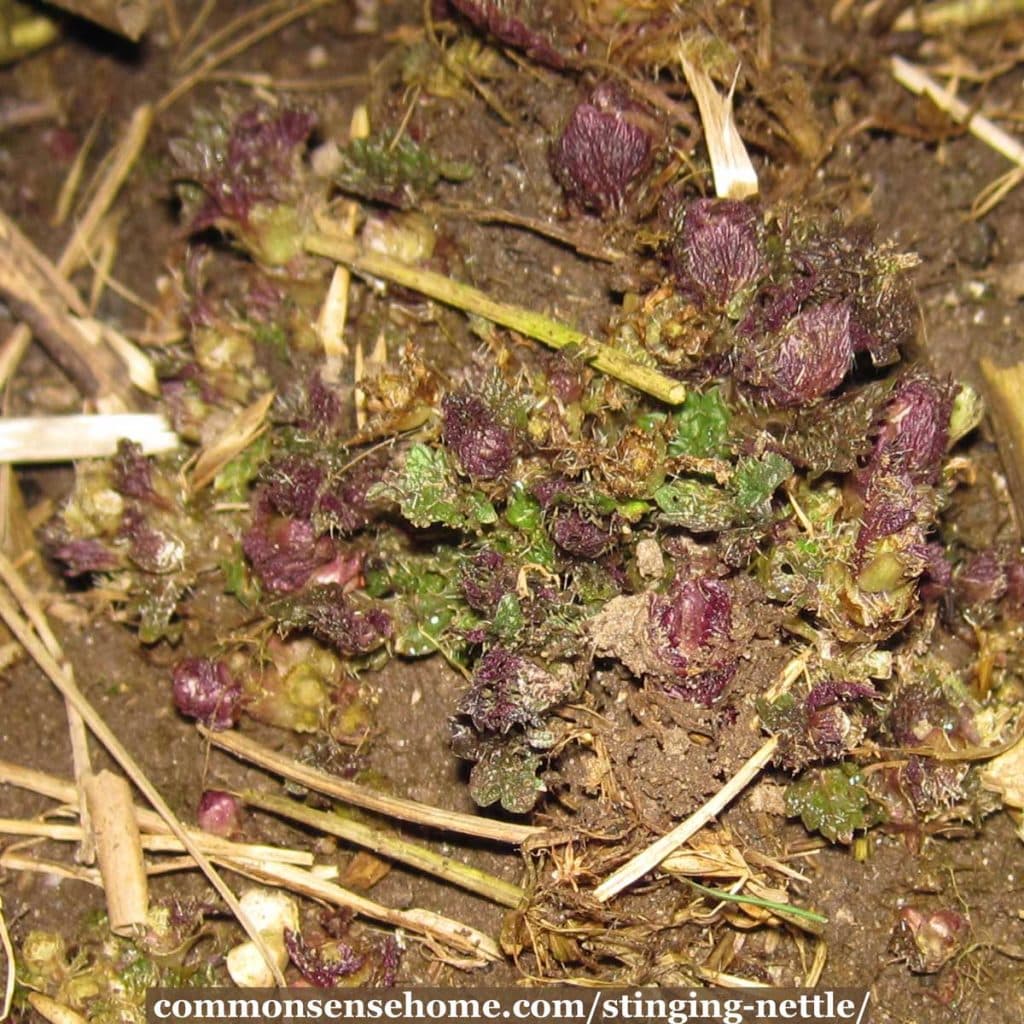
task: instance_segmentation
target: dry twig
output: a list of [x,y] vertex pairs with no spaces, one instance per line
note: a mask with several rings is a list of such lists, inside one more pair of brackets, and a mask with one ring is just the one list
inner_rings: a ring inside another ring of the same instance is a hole
[[774,755],[779,738],[772,736],[747,761],[733,777],[706,803],[677,826],[620,867],[594,890],[594,897],[600,901],[605,902],[653,869],[722,811],[761,771]]
[[238,794],[245,803],[355,844],[439,878],[508,907],[517,908],[525,898],[525,893],[520,887],[495,876],[403,838],[388,830],[372,827],[360,821],[337,814],[318,811],[292,800],[248,790]]
[[[70,309],[82,316],[86,312],[76,294],[66,282],[67,276],[76,268],[81,252],[87,251],[93,234],[105,216],[144,145],[152,122],[152,107],[143,104],[135,110],[123,134],[114,148],[105,172],[73,234],[56,264],[56,280],[52,282],[58,288],[58,282],[64,281],[64,286],[74,299],[70,299],[63,293]],[[5,385],[13,376],[31,340],[32,333],[29,327],[23,324],[15,328],[5,340],[0,351],[0,386]]]
[[500,949],[493,939],[471,927],[431,911],[419,908],[400,910],[390,908],[358,895],[332,882],[326,881],[309,871],[285,865],[272,865],[241,861],[221,861],[225,866],[254,879],[283,886],[301,894],[349,909],[358,914],[418,934],[434,938],[454,948],[491,961],[499,961],[503,959]]
[[[86,779],[93,774],[88,745],[88,739],[84,721],[72,702],[65,700],[65,708],[68,724],[74,774],[77,789],[70,802],[77,802],[80,816],[85,833],[78,854],[79,862],[92,865],[95,855],[88,806],[83,787]],[[34,593],[26,586],[23,580],[6,557],[0,554],[0,577],[19,603],[43,645],[52,657],[59,662],[63,661],[63,654],[60,645],[49,626],[46,616]],[[1,431],[8,420],[0,423]],[[69,666],[66,670],[71,677],[71,670]]]
[[4,952],[5,964],[5,974],[4,997],[0,1012],[0,1021],[6,1020],[10,1012],[14,991],[16,966],[14,952],[8,931],[3,909],[2,899],[0,899],[0,943]]
[[[389,796],[307,766],[274,751],[234,731],[215,732],[199,726],[199,730],[211,744],[244,760],[318,792],[359,807],[397,819],[416,823],[436,829],[517,845],[530,840],[534,843],[549,834],[545,829],[468,815],[433,807],[410,800]],[[561,837],[555,836],[551,841],[558,842]]]
[[924,95],[958,124],[964,124],[970,133],[1014,164],[1015,168],[996,181],[975,200],[972,210],[973,217],[981,217],[990,210],[1014,187],[1024,179],[1024,145],[985,116],[977,113],[967,104],[916,65],[898,56],[892,58],[892,73],[897,82],[916,95]]

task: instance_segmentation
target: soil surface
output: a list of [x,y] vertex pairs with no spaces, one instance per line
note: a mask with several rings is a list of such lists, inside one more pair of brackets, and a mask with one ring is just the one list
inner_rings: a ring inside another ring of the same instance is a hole
[[[1006,24],[938,43],[864,24],[830,22],[831,2],[775,1],[771,42],[774,60],[808,77],[823,132],[839,139],[814,169],[778,144],[779,160],[757,151],[765,194],[787,194],[797,180],[814,197],[871,216],[900,247],[922,256],[916,275],[926,332],[922,345],[935,368],[981,387],[980,357],[1008,365],[1023,358],[1024,189],[1013,190],[984,218],[968,217],[973,198],[1008,167],[1004,160],[915,100],[887,72],[890,52],[1010,52],[1024,31]],[[804,851],[792,864],[805,876],[790,891],[828,918],[822,986],[871,986],[879,1024],[994,1024],[1024,1020],[1024,858],[1010,817],[999,813],[953,837],[926,839],[916,851],[899,837],[871,832],[858,860],[848,847],[817,844],[798,823],[767,817],[779,780],[767,776],[720,819],[740,842],[774,857]],[[21,566],[47,607],[81,687],[183,819],[191,821],[202,789],[267,784],[267,777],[208,747],[172,707],[169,667],[184,651],[204,649],[236,614],[214,595],[198,593],[187,607],[181,647],[140,648],[133,633],[103,614],[89,592],[70,590],[31,548]],[[0,130],[0,207],[49,255],[58,253],[68,229],[51,226],[51,214],[75,152],[95,125],[94,153],[105,152],[135,105],[162,97],[171,81],[174,44],[161,15],[144,43],[135,48],[79,23],[70,23],[59,44],[0,72],[0,95],[15,102],[55,96],[61,109],[52,121]],[[358,683],[375,712],[372,739],[359,753],[360,765],[385,775],[394,792],[437,806],[472,812],[466,765],[451,753],[448,721],[464,683],[440,658],[398,662]],[[645,270],[592,261],[517,228],[453,218],[459,251],[475,253],[467,279],[597,332],[608,322],[616,295]],[[353,35],[353,4],[330,4],[251,48],[231,66],[294,80],[327,72],[354,76],[352,83],[311,95],[325,127],[345,124],[368,88],[366,77],[397,35],[420,23],[420,3],[380,3],[378,32]],[[656,701],[616,704],[615,678],[608,678],[605,710],[620,708],[611,758],[639,779],[632,803],[649,830],[660,833],[698,806],[757,745],[728,752],[728,763],[709,763],[692,737],[708,724],[694,720],[674,730],[670,711]],[[193,104],[213,96],[207,83],[160,114],[144,157],[144,172],[133,175],[121,202],[116,277],[148,302],[159,302],[157,280],[184,244],[166,182],[166,143],[188,124]],[[494,117],[459,123],[456,149],[482,169],[480,203],[546,182],[538,205],[556,212],[560,200],[546,179],[546,145],[564,106],[544,74],[524,87],[534,104],[528,124],[515,128],[519,166],[509,167],[511,130]],[[0,674],[0,758],[66,776],[72,763],[62,701],[32,663],[21,658]],[[32,929],[57,929],[72,937],[84,913],[104,907],[100,889],[10,869],[0,874],[4,914],[16,944]],[[970,915],[972,942],[954,963],[938,974],[913,974],[888,948],[898,912],[907,903],[923,909],[957,906]],[[372,897],[385,905],[435,908],[497,936],[505,910],[413,872],[394,868],[372,888]],[[1016,533],[994,438],[984,425],[968,451],[988,501],[956,512],[966,529],[1000,539]],[[814,947],[777,944],[767,930],[736,937],[728,973],[783,984],[801,983]],[[67,412],[79,398],[39,349],[32,348],[6,398],[11,414]],[[399,981],[457,986],[502,984],[522,977],[513,964],[465,970],[411,944]],[[515,882],[524,876],[524,859],[497,846],[450,841],[410,827],[410,835]],[[711,951],[716,933],[693,926],[649,935],[644,953],[652,965],[670,954],[700,964]],[[68,492],[71,470],[55,467],[19,473],[22,494],[34,522]],[[353,853],[262,815],[251,816],[245,838],[312,845],[345,868]],[[0,816],[29,817],[48,809],[48,801],[6,786],[0,790]],[[991,81],[985,102],[1011,110],[1024,82],[1020,67]],[[205,891],[197,875],[177,874],[155,879],[154,896]],[[100,313],[114,322],[138,326],[139,310],[107,290]],[[299,752],[302,739],[250,723],[242,728],[283,751]],[[634,897],[657,911],[667,889],[653,882]],[[780,659],[768,649],[749,671],[773,678]],[[217,4],[213,27],[249,6],[240,2]],[[187,26],[202,4],[196,0],[177,0],[178,18]],[[431,124],[431,131],[453,133],[453,125]]]

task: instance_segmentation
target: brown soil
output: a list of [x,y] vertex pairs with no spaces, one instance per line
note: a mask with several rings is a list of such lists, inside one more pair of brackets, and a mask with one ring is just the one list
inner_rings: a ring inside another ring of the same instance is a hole
[[[972,138],[950,131],[943,139],[886,72],[884,49],[893,39],[829,25],[827,0],[810,4],[781,0],[775,4],[775,59],[814,74],[816,106],[826,126],[843,103],[878,126],[839,143],[813,179],[815,193],[863,208],[904,248],[921,253],[918,279],[931,361],[949,374],[979,384],[978,358],[986,354],[1005,364],[1023,358],[1024,314],[1009,273],[1023,258],[1024,190],[1015,190],[981,222],[966,219],[969,202],[1007,165]],[[1010,819],[998,814],[954,839],[927,840],[915,854],[898,838],[872,833],[863,863],[841,846],[814,850],[798,864],[808,879],[793,891],[829,918],[823,986],[871,986],[876,994],[873,1020],[887,1024],[997,1023],[1024,1020],[1021,951],[1024,947],[1024,868]],[[28,99],[42,90],[62,98],[62,122],[0,132],[0,205],[48,254],[58,250],[64,232],[48,220],[68,165],[63,132],[80,142],[100,113],[96,152],[106,151],[123,119],[138,102],[162,95],[169,80],[169,50],[162,27],[138,50],[76,24],[56,48],[0,72],[0,95]],[[86,594],[59,595],[61,585],[35,560],[26,569],[49,603],[80,685],[183,818],[190,819],[203,786],[234,788],[263,777],[214,751],[172,710],[168,666],[181,653],[161,646],[142,651],[129,631],[90,612]],[[463,682],[438,659],[393,666],[361,682],[375,705],[375,735],[364,756],[402,794],[434,805],[472,811],[463,765],[448,748],[448,719]],[[640,694],[616,705],[612,677],[605,706],[618,709],[609,758],[635,779],[634,807],[651,832],[661,832],[700,803],[754,748],[729,750],[727,762],[708,763],[697,736],[714,723],[678,720],[678,712]],[[479,254],[467,274],[481,288],[507,285],[525,302],[596,331],[609,319],[609,287],[644,269],[609,267],[557,250],[529,232],[454,220],[461,251]],[[187,122],[193,95],[161,117],[146,156],[154,172],[137,175],[126,194],[117,274],[149,301],[167,252],[182,243],[159,168],[166,142]],[[421,4],[383,3],[380,36],[349,36],[350,4],[330,6],[247,52],[243,65],[287,78],[306,73],[304,62],[313,44],[325,44],[337,73],[364,71],[386,50],[386,30],[417,22]],[[68,775],[70,756],[62,704],[34,666],[23,660],[0,675],[0,757],[27,766]],[[913,975],[886,951],[897,912],[908,901],[919,907],[959,906],[970,914],[973,942],[957,963],[938,975]],[[2,879],[3,910],[16,942],[34,927],[73,931],[83,912],[103,906],[101,893],[84,885],[9,871]],[[372,890],[382,904],[436,908],[496,935],[502,927],[501,908],[397,868]],[[800,825],[766,817],[773,783],[766,780],[736,803],[723,819],[739,841],[775,855],[807,837]],[[458,125],[459,146],[495,187],[485,201],[518,188],[507,168],[511,130],[482,119]],[[76,399],[38,350],[32,351],[11,394],[12,411],[62,411]],[[993,441],[983,429],[972,451],[993,503],[957,511],[965,527],[993,537],[1010,529]],[[793,984],[807,966],[753,931],[731,961],[730,972]],[[456,985],[497,984],[519,976],[512,965],[464,973],[414,947],[404,961],[401,981]],[[562,107],[535,103],[531,120],[515,141],[528,187],[546,178],[545,145]],[[523,874],[522,858],[482,844],[441,844],[426,832],[420,837],[513,881]],[[650,938],[649,957],[671,950],[699,962],[709,950],[710,932],[693,929]],[[20,479],[28,506],[62,496],[71,481],[68,470],[26,472]],[[190,610],[184,647],[197,647],[215,634],[219,610],[204,599]],[[327,122],[343,124],[365,87],[356,85],[317,98]],[[47,802],[6,787],[0,791],[0,815],[19,818],[41,812]],[[269,818],[253,816],[246,837],[311,842]],[[993,82],[993,101],[1015,97],[1024,81],[1020,68]],[[155,895],[202,890],[194,875],[159,879]],[[108,292],[103,315],[134,324],[138,313]],[[267,742],[296,751],[301,741],[248,725]],[[564,766],[563,779],[588,784],[585,757]],[[789,188],[791,168],[767,173],[767,192]],[[201,5],[195,0],[178,0],[184,24]],[[655,884],[644,898],[656,914],[664,892]],[[771,656],[756,664],[764,679],[774,676]]]

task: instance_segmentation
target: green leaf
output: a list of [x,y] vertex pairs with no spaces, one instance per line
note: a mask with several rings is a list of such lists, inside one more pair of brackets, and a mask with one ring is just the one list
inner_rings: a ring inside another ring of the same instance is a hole
[[407,657],[423,657],[436,653],[440,645],[440,639],[455,617],[456,609],[448,596],[410,595],[406,602],[407,622],[399,620],[393,644],[397,654]]
[[529,494],[521,484],[517,484],[514,489],[505,509],[505,517],[509,524],[526,532],[531,532],[541,525],[542,515],[540,503],[533,495]]
[[702,458],[724,458],[728,453],[727,441],[731,415],[719,388],[715,387],[702,394],[694,391],[689,392],[681,407],[670,418],[676,432],[668,443],[668,454],[673,457],[684,455]]
[[524,618],[522,608],[517,595],[513,593],[506,593],[500,599],[494,614],[493,626],[500,639],[507,641],[513,641],[521,632],[524,625]]
[[542,762],[540,756],[527,748],[522,741],[499,740],[487,745],[471,772],[469,786],[470,795],[479,806],[490,806],[498,801],[507,812],[523,814],[532,809],[539,794],[545,790],[544,783],[536,776]]
[[664,484],[655,491],[653,497],[667,523],[684,527],[695,532],[718,532],[731,526],[735,517],[735,509],[733,503],[723,490],[713,485],[692,479],[681,479]]
[[336,176],[339,185],[344,189],[373,198],[393,201],[410,200],[430,194],[442,180],[454,182],[464,181],[473,175],[474,169],[470,164],[448,161],[437,157],[406,134],[395,145],[391,138],[375,137],[354,140],[342,153],[342,165]]
[[226,464],[218,473],[214,479],[212,489],[220,501],[236,503],[248,501],[250,484],[269,457],[269,444],[268,435],[264,434]]
[[782,456],[773,452],[769,452],[759,458],[753,457],[745,457],[740,459],[729,484],[729,488],[738,507],[745,512],[752,514],[758,514],[770,499],[777,487],[790,477],[794,470],[792,464]]
[[846,763],[809,773],[788,788],[784,797],[789,816],[799,816],[807,829],[818,832],[832,842],[850,843],[855,830],[866,829],[880,820],[880,813],[873,805],[863,783],[863,778],[856,765]]
[[234,596],[245,608],[253,608],[258,604],[261,593],[260,585],[250,571],[240,544],[237,544],[231,556],[223,560],[220,564],[220,569],[224,576],[224,592]]
[[478,529],[481,525],[495,522],[498,515],[489,500],[479,492],[460,488],[447,456],[443,450],[419,443],[412,446],[407,454],[404,466],[396,480],[373,487],[367,496],[372,500],[378,497],[390,498],[398,503],[404,517],[415,527],[425,528],[438,523],[455,529]]

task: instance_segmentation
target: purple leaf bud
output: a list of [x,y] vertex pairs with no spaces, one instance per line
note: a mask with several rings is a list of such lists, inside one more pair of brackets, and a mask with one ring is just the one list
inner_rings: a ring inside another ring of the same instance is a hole
[[223,730],[231,728],[237,721],[241,709],[242,692],[226,665],[222,662],[204,658],[187,658],[177,663],[173,670],[172,679],[174,701],[179,712],[187,717],[194,718],[212,730]]
[[117,451],[111,462],[115,489],[124,496],[141,500],[151,500],[157,496],[153,486],[151,461],[143,453],[141,445],[123,439],[118,445]]
[[755,207],[740,201],[730,200],[699,199],[688,204],[682,219],[681,229],[672,244],[670,261],[682,287],[693,294],[701,305],[724,307],[742,290],[756,283],[765,273],[765,264],[761,251]]
[[515,586],[515,576],[503,555],[493,549],[485,548],[477,553],[463,568],[460,581],[467,602],[474,610],[489,614],[493,613],[502,597],[513,590]]
[[310,459],[295,455],[287,455],[274,460],[263,473],[265,484],[263,493],[279,514],[300,519],[309,519],[315,509],[318,495],[324,476],[322,468]]
[[621,208],[630,187],[649,165],[651,156],[651,137],[645,129],[632,121],[622,106],[622,97],[610,90],[599,90],[587,101],[576,106],[552,152],[551,159],[553,173],[568,197],[600,213]]
[[606,528],[586,518],[576,510],[568,510],[556,518],[551,530],[551,535],[558,547],[568,554],[579,558],[594,559],[608,551],[613,542],[613,536]]
[[966,604],[972,605],[991,604],[997,602],[1007,592],[1008,580],[1002,561],[994,551],[989,550],[975,554],[961,567],[956,577],[956,594]]
[[338,653],[345,657],[353,657],[369,653],[380,648],[394,634],[391,618],[383,608],[373,606],[361,607],[346,594],[343,586],[336,583],[325,583],[310,587],[297,596],[284,599],[277,606],[279,625],[289,629],[305,629],[318,639],[333,646]]
[[242,805],[238,798],[231,794],[220,790],[206,790],[201,796],[197,810],[197,823],[202,830],[225,839],[229,839],[239,836],[241,829]]
[[790,320],[776,337],[769,339],[767,344],[755,346],[742,355],[738,373],[745,382],[763,389],[766,400],[778,406],[796,406],[806,404],[831,392],[842,382],[850,368],[853,354],[850,330],[850,310],[846,302],[828,302],[822,305],[803,310]]
[[285,947],[292,962],[306,981],[319,988],[334,988],[340,980],[354,974],[363,968],[366,959],[346,943],[334,939],[316,947],[308,944],[298,932],[286,928],[284,932]]
[[1007,585],[1006,598],[1007,604],[1019,614],[1024,607],[1024,560],[1019,557],[1015,557],[1008,560],[1005,565],[1005,572]]
[[832,705],[864,699],[869,699],[878,696],[877,691],[869,684],[847,681],[831,680],[814,686],[805,700],[805,705],[810,712]]
[[949,436],[949,422],[957,389],[955,385],[940,382],[927,374],[916,374],[901,383],[888,404],[869,464],[870,469],[885,464],[898,467],[907,473],[915,483],[936,483]]
[[916,973],[936,973],[962,949],[970,929],[969,921],[961,912],[949,909],[927,912],[908,906],[901,909],[890,946],[907,964],[910,970]]
[[651,626],[652,638],[665,661],[683,671],[703,648],[719,646],[730,638],[732,624],[732,601],[726,584],[714,579],[688,580],[674,588],[666,598],[653,598],[651,609]]
[[65,576],[74,577],[94,572],[110,571],[118,566],[118,558],[99,539],[80,539],[59,543],[52,551],[53,558],[63,564]]
[[258,509],[256,520],[243,537],[242,544],[243,550],[262,586],[269,591],[279,593],[291,592],[301,588],[317,568],[331,561],[335,553],[335,545],[328,536],[319,536],[313,525],[308,520],[271,517]]
[[540,32],[528,25],[522,16],[529,12],[530,5],[522,0],[448,0],[449,5],[460,12],[479,30],[489,32],[499,41],[515,49],[521,50],[539,63],[555,69],[564,68],[565,61],[552,43]]
[[920,503],[920,498],[908,474],[875,473],[870,479],[865,497],[861,528],[857,538],[857,547],[861,552],[874,541],[899,533],[915,522],[917,507]]
[[464,391],[447,394],[441,402],[443,415],[442,438],[445,446],[455,455],[464,471],[472,478],[489,480],[499,477],[510,467],[515,454],[516,444],[513,432],[501,424],[483,399]]

